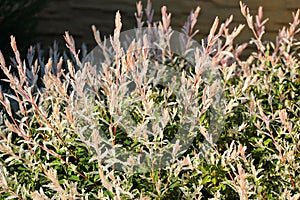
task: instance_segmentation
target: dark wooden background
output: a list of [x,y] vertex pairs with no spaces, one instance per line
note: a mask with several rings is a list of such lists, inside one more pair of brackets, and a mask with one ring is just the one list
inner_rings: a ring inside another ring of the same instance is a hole
[[[93,37],[91,29],[91,25],[95,24],[100,31],[102,36],[112,34],[114,27],[114,17],[117,10],[120,10],[122,16],[123,30],[127,30],[135,27],[135,20],[134,13],[136,9],[136,0],[50,0],[46,7],[38,14],[37,40],[46,48],[52,44],[54,40],[58,41],[60,46],[64,47],[63,33],[68,30],[75,38],[78,48],[82,42],[87,44],[90,51],[96,44]],[[232,14],[234,15],[234,21],[233,26],[246,22],[240,11],[239,0],[152,0],[155,11],[155,19],[159,19],[160,15],[160,8],[164,5],[168,6],[168,11],[172,13],[172,19],[171,26],[176,30],[180,30],[186,19],[190,11],[199,5],[201,9],[197,27],[200,31],[196,40],[206,36],[216,16],[219,16],[221,22]],[[253,14],[257,13],[257,10],[260,5],[264,7],[264,16],[270,18],[266,28],[267,34],[266,39],[274,41],[275,37],[278,33],[278,30],[292,21],[292,12],[296,12],[300,5],[300,0],[244,0],[243,2],[247,4]],[[237,40],[237,42],[247,41],[251,35],[249,30],[246,26],[242,34]],[[146,6],[147,0],[142,0],[143,5]]]

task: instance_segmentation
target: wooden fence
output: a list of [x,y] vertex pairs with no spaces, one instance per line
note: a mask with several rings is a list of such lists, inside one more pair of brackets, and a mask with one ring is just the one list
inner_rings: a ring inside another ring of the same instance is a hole
[[[64,46],[63,35],[65,31],[69,31],[75,38],[78,45],[83,42],[87,44],[90,49],[97,44],[94,41],[91,29],[91,25],[95,24],[100,31],[102,36],[112,34],[114,26],[114,16],[116,11],[120,10],[122,16],[123,30],[127,30],[135,27],[135,19],[134,14],[136,1],[128,0],[51,0],[45,8],[38,15],[39,21],[37,29],[39,35],[38,39],[44,46],[51,45],[55,39],[59,42],[60,46]],[[172,21],[171,26],[176,30],[180,30],[190,11],[199,5],[201,8],[200,16],[197,26],[200,32],[196,39],[206,36],[216,16],[219,16],[221,22],[232,14],[234,15],[234,21],[233,26],[246,22],[241,14],[239,4],[239,0],[165,0],[161,1],[157,0],[152,0],[155,11],[156,20],[160,17],[160,8],[164,5],[168,6],[168,11],[172,13]],[[278,30],[292,21],[292,12],[296,12],[300,5],[300,0],[244,0],[243,2],[249,6],[251,12],[255,14],[260,5],[264,7],[264,16],[270,18],[266,27],[267,39],[274,41],[275,37],[278,33]],[[246,27],[242,34],[237,40],[237,42],[247,41],[251,37],[249,29]],[[143,0],[143,5],[146,5],[146,0]]]

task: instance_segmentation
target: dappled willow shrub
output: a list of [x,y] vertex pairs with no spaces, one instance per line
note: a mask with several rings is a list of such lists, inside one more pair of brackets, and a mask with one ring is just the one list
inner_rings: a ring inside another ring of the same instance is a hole
[[[232,16],[219,26],[218,17],[214,22],[207,38],[201,42],[201,50],[195,52],[196,67],[209,60],[209,67],[216,67],[221,75],[226,105],[223,111],[225,120],[220,138],[204,156],[200,150],[210,125],[209,110],[211,105],[201,101],[211,95],[212,87],[203,85],[203,81],[197,77],[201,72],[199,67],[191,68],[188,63],[173,55],[164,57],[166,67],[173,67],[181,73],[186,85],[197,86],[194,91],[200,104],[197,109],[201,114],[196,122],[198,128],[196,137],[186,153],[172,161],[169,166],[144,172],[136,173],[128,168],[123,171],[116,170],[114,165],[102,161],[106,152],[101,152],[97,146],[102,139],[97,134],[96,127],[101,128],[111,144],[146,152],[150,155],[156,149],[160,150],[160,145],[128,137],[124,131],[114,120],[114,106],[118,106],[118,101],[112,97],[120,88],[118,84],[126,70],[134,69],[134,58],[127,56],[115,58],[116,62],[106,66],[104,73],[97,73],[90,63],[85,62],[85,51],[81,56],[76,49],[74,39],[66,32],[65,38],[71,53],[70,57],[60,57],[56,45],[46,62],[39,51],[35,57],[34,48],[30,48],[26,62],[21,60],[14,37],[11,37],[11,43],[15,56],[13,65],[17,70],[17,74],[12,73],[0,52],[0,64],[11,87],[2,89],[0,99],[2,106],[0,141],[0,198],[39,199],[200,199],[299,199],[300,193],[299,160],[300,156],[299,137],[300,126],[299,67],[299,47],[295,36],[298,31],[300,10],[293,14],[294,22],[280,31],[275,43],[262,41],[265,22],[261,7],[254,21],[247,7],[241,3],[241,10],[254,36],[249,42],[256,45],[256,49],[244,61],[239,57],[248,44],[234,45],[233,40],[245,26],[240,25],[230,33],[228,27],[232,20]],[[148,26],[160,31],[166,35],[172,30],[170,26],[171,15],[167,11],[166,6],[162,8],[162,21],[152,22],[153,13],[150,0],[145,10],[147,21],[143,22],[142,3],[137,3],[136,19],[138,27]],[[147,106],[151,108],[150,104],[169,103],[173,106],[177,98],[171,95],[166,98],[167,88],[154,86],[144,99],[148,104],[137,102],[144,110],[132,110],[131,116],[137,124],[143,122]],[[187,47],[195,34],[194,28],[200,11],[199,7],[191,12],[182,30]],[[172,138],[178,127],[178,119],[182,116],[169,112],[174,118],[166,127],[163,133],[167,139]],[[115,52],[122,52],[118,45],[118,36],[121,32],[121,16],[117,12],[115,22],[116,28],[111,40]],[[88,80],[95,97],[95,104],[86,96],[85,89]],[[103,46],[99,32],[93,27],[94,35],[99,47]],[[91,132],[90,141],[85,137],[86,132]],[[81,100],[83,104],[76,104],[76,100]],[[155,111],[148,109],[148,114]]]

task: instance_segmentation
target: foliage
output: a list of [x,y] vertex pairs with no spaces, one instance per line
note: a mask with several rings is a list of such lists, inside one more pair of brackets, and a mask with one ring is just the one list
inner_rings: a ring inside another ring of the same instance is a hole
[[[209,126],[209,110],[211,105],[204,100],[212,101],[213,86],[206,86],[200,76],[202,72],[199,67],[190,69],[185,62],[180,62],[176,56],[168,54],[164,49],[166,65],[182,71],[183,86],[192,88],[200,103],[197,109],[201,114],[197,122],[197,136],[186,153],[172,161],[167,167],[152,170],[148,172],[136,173],[129,168],[122,171],[116,170],[114,166],[102,161],[106,153],[100,145],[101,139],[97,130],[101,128],[108,139],[104,141],[113,145],[121,145],[136,152],[145,151],[150,155],[161,147],[163,140],[172,138],[178,127],[178,122],[182,115],[176,113],[174,107],[166,105],[166,116],[158,121],[166,124],[161,137],[152,136],[151,140],[127,137],[126,133],[113,118],[118,108],[122,109],[129,105],[114,97],[123,92],[125,82],[123,78],[133,71],[143,78],[142,72],[135,70],[135,63],[148,60],[147,56],[120,56],[116,53],[115,63],[108,65],[103,64],[104,73],[97,73],[91,64],[83,61],[85,53],[81,56],[75,48],[74,39],[66,31],[65,38],[72,56],[61,57],[55,45],[46,64],[40,54],[30,47],[26,63],[22,61],[16,45],[15,38],[11,36],[11,45],[15,54],[14,67],[18,69],[17,74],[11,73],[11,67],[7,66],[1,52],[0,63],[10,85],[10,89],[3,90],[0,94],[0,100],[2,105],[0,127],[0,198],[40,199],[202,199],[300,199],[300,193],[300,135],[300,109],[299,44],[295,37],[298,32],[300,10],[293,14],[294,22],[280,31],[275,43],[262,41],[264,26],[267,20],[263,20],[263,12],[261,7],[254,21],[247,7],[241,2],[241,10],[246,19],[248,26],[253,32],[253,38],[248,42],[256,45],[256,50],[243,61],[239,57],[249,43],[234,46],[233,40],[245,26],[240,25],[230,32],[229,27],[232,17],[220,25],[217,17],[206,40],[202,42],[202,50],[195,54],[196,66],[203,66],[207,60],[198,58],[207,58],[211,67],[217,67],[221,75],[226,105],[224,112],[225,122],[219,139],[203,158],[200,150]],[[145,98],[133,105],[143,109],[132,111],[131,115],[141,126],[151,116],[155,114],[151,106],[157,104],[175,105],[176,99],[167,88],[155,87],[146,84],[146,90],[137,90],[135,94]],[[145,10],[147,21],[144,25],[141,3],[137,3],[137,26],[153,27],[167,35],[171,32],[170,15],[164,6],[162,10],[162,22],[152,22],[151,1]],[[200,9],[196,8],[189,16],[182,30],[188,51],[190,42],[197,31],[193,31]],[[117,12],[115,22],[116,28],[111,40],[115,52],[123,52],[118,45],[118,36],[121,31],[121,17]],[[96,98],[93,103],[84,89],[86,83],[90,83]],[[99,46],[103,46],[98,31],[93,27],[95,38]],[[137,51],[137,55],[144,55],[142,51]]]

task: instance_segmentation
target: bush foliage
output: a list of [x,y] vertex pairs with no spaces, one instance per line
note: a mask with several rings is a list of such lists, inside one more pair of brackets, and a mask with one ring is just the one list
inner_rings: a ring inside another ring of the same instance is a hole
[[[293,22],[287,27],[281,29],[275,42],[263,41],[265,22],[262,7],[258,11],[258,15],[253,18],[245,4],[240,3],[241,11],[254,35],[246,44],[235,45],[234,40],[246,25],[240,25],[233,30],[228,28],[232,20],[232,16],[222,24],[216,19],[207,38],[201,42],[203,48],[195,53],[196,66],[203,66],[206,58],[210,60],[210,67],[216,67],[220,73],[226,101],[224,112],[225,121],[219,139],[203,158],[200,151],[203,140],[210,124],[209,115],[213,91],[213,86],[204,86],[200,78],[201,70],[185,68],[189,64],[182,62],[175,62],[176,55],[167,54],[167,50],[162,49],[166,66],[181,70],[184,86],[192,88],[200,102],[198,110],[201,115],[196,123],[199,128],[195,139],[187,151],[179,158],[174,159],[169,166],[137,174],[129,168],[122,171],[116,170],[113,166],[102,161],[105,153],[101,147],[97,148],[100,139],[96,128],[101,128],[108,138],[107,142],[140,152],[145,151],[150,155],[161,148],[161,144],[176,132],[178,119],[182,117],[175,112],[169,101],[176,103],[176,98],[171,98],[172,89],[147,86],[135,93],[144,99],[137,103],[141,109],[130,113],[136,122],[141,125],[146,121],[147,117],[155,114],[152,109],[151,104],[162,104],[167,105],[165,117],[158,120],[166,125],[160,138],[153,135],[152,141],[128,137],[112,116],[117,114],[116,109],[125,107],[116,96],[122,89],[122,77],[133,72],[138,73],[136,77],[143,77],[142,72],[135,70],[134,66],[139,61],[147,62],[148,57],[139,51],[139,56],[118,56],[122,51],[117,44],[122,25],[120,13],[116,14],[115,31],[110,41],[114,45],[115,63],[108,65],[103,64],[104,73],[97,73],[91,64],[83,61],[87,53],[76,50],[74,39],[66,31],[65,38],[71,55],[61,56],[55,44],[47,61],[33,46],[28,52],[27,60],[22,61],[13,36],[11,36],[11,45],[15,55],[12,66],[8,66],[0,52],[0,64],[10,86],[1,89],[0,98],[1,104],[0,131],[0,199],[163,199],[300,199],[300,193],[300,95],[299,45],[295,36],[298,32],[300,10],[293,14]],[[161,11],[162,21],[152,22],[153,13],[150,0],[145,10],[146,21],[144,22],[142,4],[137,2],[137,27],[154,27],[166,36],[172,32],[170,24],[171,16],[164,6]],[[188,51],[189,43],[197,32],[194,28],[200,11],[199,7],[190,13],[182,29]],[[84,87],[87,82],[92,82],[92,89],[95,93],[95,102],[90,102]],[[249,44],[254,44],[256,48],[246,59],[239,58]],[[93,27],[95,39],[101,48],[99,32]],[[85,133],[91,131],[90,141],[85,138]],[[17,73],[12,73],[12,67],[17,69]]]

